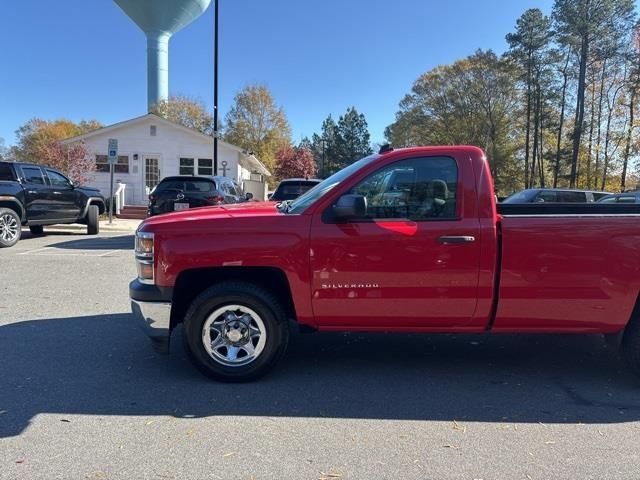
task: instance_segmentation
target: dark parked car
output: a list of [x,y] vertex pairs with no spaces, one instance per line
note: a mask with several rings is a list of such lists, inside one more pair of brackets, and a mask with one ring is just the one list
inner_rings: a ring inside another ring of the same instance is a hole
[[99,233],[99,215],[105,212],[105,200],[99,190],[76,185],[59,171],[49,167],[26,163],[0,162],[0,247],[11,247],[21,238],[21,226],[28,226],[33,234],[43,234],[43,226],[58,224],[81,223],[87,225],[87,233],[91,235]]
[[522,203],[588,203],[595,202],[609,194],[609,192],[596,191],[572,189],[556,189],[538,188],[536,189],[527,189],[513,194],[505,199],[502,203],[509,203],[513,204]]
[[192,208],[244,202],[254,197],[249,193],[244,195],[241,188],[232,180],[226,177],[173,176],[164,178],[154,189],[149,196],[148,216],[150,216]]
[[636,204],[640,203],[640,191],[632,191],[623,193],[606,195],[602,198],[598,200],[598,203],[605,203],[632,204]]
[[301,179],[288,179],[282,180],[274,192],[269,198],[272,201],[282,202],[283,201],[295,199],[321,182],[323,180],[315,179]]

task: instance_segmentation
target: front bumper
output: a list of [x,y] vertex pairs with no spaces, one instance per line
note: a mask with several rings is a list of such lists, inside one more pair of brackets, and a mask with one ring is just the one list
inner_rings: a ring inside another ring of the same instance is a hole
[[157,287],[144,285],[135,279],[130,285],[131,308],[134,319],[150,339],[155,350],[160,353],[168,353],[169,349],[169,342],[171,331],[171,295],[164,291],[161,292]]
[[133,315],[137,323],[149,337],[155,350],[160,353],[169,353],[171,303],[149,302],[140,302],[135,300],[131,300],[131,307]]

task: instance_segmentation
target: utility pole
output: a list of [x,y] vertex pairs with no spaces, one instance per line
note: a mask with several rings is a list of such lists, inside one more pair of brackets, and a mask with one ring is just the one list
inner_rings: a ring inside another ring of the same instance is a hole
[[219,12],[219,0],[214,0],[214,79],[214,138],[213,169],[214,175],[217,175],[218,169],[218,93],[218,44]]

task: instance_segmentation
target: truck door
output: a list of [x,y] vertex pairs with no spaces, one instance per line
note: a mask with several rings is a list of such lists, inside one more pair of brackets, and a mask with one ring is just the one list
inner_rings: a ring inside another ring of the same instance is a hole
[[27,213],[27,217],[30,222],[35,222],[54,219],[56,214],[52,192],[46,182],[41,168],[34,166],[21,166],[22,176],[22,181],[25,192],[25,208]]
[[348,193],[363,195],[367,201],[366,216],[344,223],[333,222],[327,212],[316,213],[312,222],[311,239],[312,299],[314,315],[319,326],[375,330],[403,328],[434,330],[463,326],[471,321],[477,304],[480,262],[479,222],[477,218],[463,218],[463,199],[472,202],[475,196],[463,195],[465,185],[469,188],[476,187],[471,165],[447,156],[402,159],[383,167],[356,184]]
[[56,219],[75,219],[79,218],[81,209],[80,200],[78,193],[69,179],[57,172],[50,169],[45,169],[49,182],[49,187],[53,197],[54,207],[57,213]]

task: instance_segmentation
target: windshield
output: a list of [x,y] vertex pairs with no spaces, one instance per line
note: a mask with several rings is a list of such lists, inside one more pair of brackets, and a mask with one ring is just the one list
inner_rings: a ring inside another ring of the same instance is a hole
[[301,213],[335,187],[362,167],[377,159],[381,155],[375,154],[364,158],[346,167],[323,181],[292,202],[287,208],[286,213],[290,213],[297,214]]

